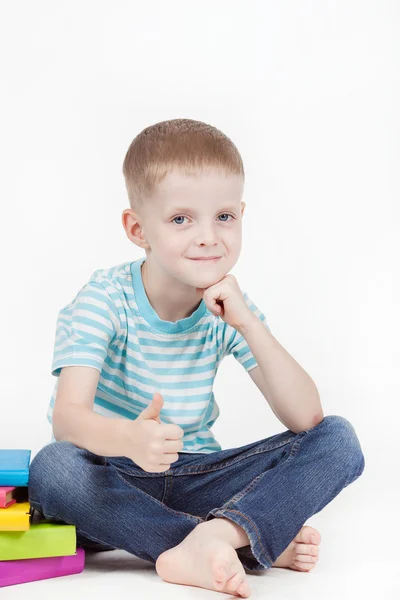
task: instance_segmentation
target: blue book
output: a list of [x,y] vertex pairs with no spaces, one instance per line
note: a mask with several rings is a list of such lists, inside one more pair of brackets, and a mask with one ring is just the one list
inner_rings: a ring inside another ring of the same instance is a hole
[[29,476],[29,467],[31,454],[31,450],[25,449],[0,449],[0,486],[28,486]]

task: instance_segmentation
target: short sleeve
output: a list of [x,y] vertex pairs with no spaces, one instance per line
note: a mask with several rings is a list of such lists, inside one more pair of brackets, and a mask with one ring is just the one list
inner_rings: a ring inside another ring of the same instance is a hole
[[101,372],[111,342],[120,332],[120,320],[118,310],[114,302],[105,288],[101,283],[91,281],[78,292],[73,301],[60,310],[57,320],[53,357],[51,371],[52,375],[58,377],[63,366],[87,366],[96,368]]
[[[244,337],[234,328],[224,322],[222,337],[222,357],[232,354],[239,363],[248,371],[249,371],[259,365],[258,364],[251,351]],[[249,297],[247,293],[242,291],[244,299],[252,312],[263,324],[270,331],[265,316]]]

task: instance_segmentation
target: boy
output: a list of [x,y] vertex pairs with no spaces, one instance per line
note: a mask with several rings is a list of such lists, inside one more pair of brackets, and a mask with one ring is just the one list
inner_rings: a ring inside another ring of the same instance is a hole
[[[31,463],[29,492],[31,504],[47,518],[76,525],[78,542],[88,548],[108,549],[121,548],[154,563],[158,574],[166,581],[197,586],[246,597],[251,593],[245,571],[263,571],[273,566],[309,571],[316,565],[321,536],[317,530],[302,524],[362,473],[365,461],[355,432],[348,420],[338,416],[324,417],[318,392],[313,381],[271,334],[264,315],[240,288],[234,276],[228,274],[239,258],[241,247],[244,171],[240,154],[229,138],[212,126],[187,119],[176,119],[149,126],[132,141],[122,167],[131,208],[124,210],[121,218],[127,237],[145,251],[146,257],[110,268],[97,270],[72,301],[59,312],[52,370],[57,379],[47,415],[53,427],[53,441],[38,452]],[[221,359],[232,353],[252,378],[288,431],[241,447],[223,450],[210,430],[220,413],[211,388]]]

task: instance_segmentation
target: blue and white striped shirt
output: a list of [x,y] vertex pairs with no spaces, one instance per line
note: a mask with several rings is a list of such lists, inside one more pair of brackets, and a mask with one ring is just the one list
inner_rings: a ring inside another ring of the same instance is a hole
[[[146,256],[132,262],[126,262],[107,269],[97,269],[71,302],[59,311],[57,323],[51,374],[58,377],[63,366],[75,365],[93,367],[101,372],[92,410],[107,417],[135,419],[151,402],[155,392],[160,392],[164,400],[159,419],[164,423],[178,424],[184,431],[183,453],[210,453],[222,449],[210,429],[220,414],[213,392],[213,385],[219,364],[225,356],[232,354],[247,371],[258,365],[246,341],[238,331],[210,312],[203,299],[191,316],[175,322],[161,320],[150,304],[142,281],[141,266]],[[241,290],[249,308],[267,327],[266,318],[245,293]],[[48,408],[47,418],[51,424],[58,383],[57,379]]]

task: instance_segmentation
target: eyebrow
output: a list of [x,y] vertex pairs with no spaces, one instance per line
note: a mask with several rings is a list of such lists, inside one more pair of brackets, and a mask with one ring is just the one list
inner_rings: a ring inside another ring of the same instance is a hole
[[[172,209],[168,209],[167,213],[184,212],[188,212],[197,213],[196,209],[192,208],[185,207],[181,207],[177,206],[179,207],[173,207]],[[237,211],[237,207],[233,205],[229,205],[224,207],[219,210],[219,212],[227,210],[233,211]]]

